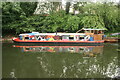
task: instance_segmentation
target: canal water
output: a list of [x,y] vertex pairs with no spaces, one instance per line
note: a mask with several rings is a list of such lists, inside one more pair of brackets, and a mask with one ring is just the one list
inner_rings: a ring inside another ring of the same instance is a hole
[[25,45],[17,45],[13,43],[3,43],[2,46],[2,77],[5,78],[112,78],[118,76],[118,54],[117,50],[118,48],[118,44],[112,44],[108,43],[100,46],[59,46],[41,46],[35,45],[37,46]]

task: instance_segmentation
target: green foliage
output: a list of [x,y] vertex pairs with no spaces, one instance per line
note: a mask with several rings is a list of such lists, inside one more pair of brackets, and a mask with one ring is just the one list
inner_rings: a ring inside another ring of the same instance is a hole
[[106,21],[105,24],[106,22],[106,28],[108,28],[110,30],[115,31],[116,28],[119,27],[118,24],[118,10],[117,6],[113,6],[112,4],[106,4],[105,7],[107,8],[106,11],[106,15],[104,17]]
[[64,11],[60,11],[58,12],[57,12],[53,13],[55,12],[52,13],[43,20],[43,24],[42,29],[46,32],[57,32],[55,31],[62,32],[60,31],[64,32],[67,31],[68,32],[72,32],[77,31],[80,23],[80,21],[79,17],[70,15],[71,14],[66,14],[66,12]]
[[92,16],[86,16],[82,18],[81,22],[84,26],[85,27],[95,29],[105,29],[106,30],[105,26],[104,28],[104,23],[102,18],[98,16],[94,15],[90,15]]
[[[43,6],[47,8],[51,11],[50,12],[48,16],[43,16],[42,13],[38,15],[32,15],[36,9],[37,3],[35,2],[2,2],[2,24],[3,32],[10,31],[11,31],[15,33],[30,32],[34,31],[43,32],[75,32],[79,30],[80,28],[84,27],[98,29],[108,29],[108,31],[112,30],[113,32],[117,31],[118,32],[120,31],[120,27],[119,29],[120,24],[118,24],[120,20],[120,18],[118,18],[119,9],[118,5],[113,5],[113,3],[103,3],[105,4],[97,3],[89,3],[91,4],[83,3],[78,3],[75,5],[74,6],[74,10],[78,10],[81,12],[77,15],[66,14],[66,11],[64,10],[57,9],[60,8],[61,3],[52,3],[53,6],[50,5],[52,4],[46,5],[41,5],[39,9],[44,10]],[[53,9],[54,10],[51,10],[49,9]],[[81,6],[78,5],[81,4]],[[49,7],[51,6],[52,8]]]
[[[24,11],[21,7],[20,4],[20,2],[13,2],[15,3],[11,2],[3,2],[2,5],[2,18],[3,28],[2,26],[3,30],[4,31],[8,30],[15,31],[17,33],[24,32],[28,32],[29,31],[30,32],[36,29],[31,25],[31,21],[33,21],[33,18],[32,20],[30,16],[29,18],[26,17],[27,13],[25,12]],[[30,9],[26,10],[28,13],[31,13],[32,10],[28,10],[33,8],[29,8]]]
[[[90,14],[82,18],[82,23],[85,24],[83,25],[88,27],[92,26],[90,27],[101,28],[108,28],[106,29],[114,31],[120,28],[117,27],[119,27],[118,20],[119,22],[118,18],[119,20],[118,15],[118,10],[119,10],[116,4],[115,6],[113,3],[102,3],[104,4],[98,3],[93,3],[89,4],[85,5],[87,6],[82,6],[83,11],[82,9],[83,12],[84,10],[83,14]],[[90,16],[93,15],[95,16]]]
[[6,24],[10,23],[16,20],[19,20],[20,19],[20,15],[23,13],[21,7],[20,9],[19,3],[5,2],[3,3],[2,4],[2,18],[3,20],[2,21],[3,25]]
[[26,32],[39,31],[41,32],[43,30],[38,30],[42,27],[39,26],[43,25],[41,21],[45,18],[44,17],[37,15],[36,16],[32,16],[23,20],[12,22],[14,23],[10,23],[12,24],[8,26],[11,26],[11,29],[14,29],[17,33]]
[[95,13],[101,17],[102,18],[106,28],[109,30],[115,31],[118,27],[118,9],[117,5],[115,5],[112,3],[105,3],[103,4],[97,4],[97,8],[95,12]]
[[37,6],[37,2],[20,2],[20,6],[27,16],[29,16],[33,15],[34,12]]
[[66,21],[64,30],[70,32],[75,32],[79,29],[80,19],[80,18],[76,16],[68,15],[67,22]]

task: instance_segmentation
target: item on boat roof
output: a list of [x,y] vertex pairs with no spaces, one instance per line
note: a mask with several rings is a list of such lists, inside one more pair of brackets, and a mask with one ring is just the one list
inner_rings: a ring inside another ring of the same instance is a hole
[[109,35],[115,36],[116,35],[120,35],[120,33],[113,33]]

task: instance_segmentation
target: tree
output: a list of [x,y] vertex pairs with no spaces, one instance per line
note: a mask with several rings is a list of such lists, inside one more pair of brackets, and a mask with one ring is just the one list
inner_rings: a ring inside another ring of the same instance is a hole
[[88,4],[82,7],[83,11],[83,14],[79,14],[79,15],[83,15],[84,14],[83,18],[82,19],[82,24],[86,24],[83,26],[88,26],[88,27],[92,26],[96,28],[99,28],[97,27],[102,28],[103,27],[104,29],[104,27],[108,29],[109,30],[115,31],[118,27],[118,20],[119,22],[118,17],[118,8],[115,4],[111,3],[103,3],[105,4],[101,3],[90,3],[92,4]]
[[[77,31],[84,26],[84,27],[93,28],[100,28],[105,29],[107,28],[110,32],[110,30],[115,31],[117,30],[120,31],[120,27],[119,29],[120,24],[118,24],[120,20],[120,18],[118,18],[118,12],[120,8],[118,6],[120,5],[116,5],[112,3],[103,3],[105,4],[97,3],[92,3],[88,4],[83,2],[79,3],[77,3],[74,7],[75,10],[79,10],[80,13],[75,15],[71,15],[69,12],[70,4],[70,2],[67,2],[66,9],[67,10],[61,10],[61,3],[55,2],[49,2],[42,4],[43,3],[29,2],[13,2],[15,3],[9,2],[3,2],[2,5],[2,24],[3,32],[8,32],[8,31],[16,33],[29,32],[35,31],[44,32],[75,32]],[[40,14],[34,15],[31,14],[35,13],[39,13],[40,11]],[[43,14],[50,14],[47,16],[43,16]],[[49,12],[46,12],[47,11]]]
[[[13,2],[15,3],[11,2],[3,2],[2,5],[2,26],[3,32],[5,32],[9,31],[13,32],[14,30],[13,31],[12,26],[10,26],[12,23],[23,19],[23,15],[24,17],[25,15],[21,8],[20,9],[20,5],[19,2]],[[19,23],[18,22],[18,24],[19,24]],[[8,31],[6,31],[6,30],[7,30]]]
[[51,12],[50,15],[45,18],[42,22],[43,26],[39,27],[42,28],[43,31],[48,32],[55,32],[60,30],[60,28],[64,25],[62,25],[64,22],[65,12],[63,11],[60,11],[56,12]]
[[70,2],[66,2],[66,14],[69,14]]
[[30,16],[34,14],[32,13],[34,13],[37,6],[37,2],[20,2],[20,6],[22,10],[23,10],[26,15],[26,16]]
[[107,29],[114,31],[117,29],[118,29],[118,7],[112,3],[105,3],[101,5],[101,6],[103,10],[100,10],[100,13],[99,13],[102,18],[103,18],[105,26]]
[[[35,10],[32,8],[27,9],[29,10],[26,10],[26,11],[21,8],[20,3],[21,2],[13,2],[15,3],[11,2],[3,2],[2,7],[2,22],[3,26],[2,24],[3,27],[2,28],[4,33],[9,32],[11,33],[12,32],[16,33],[30,31],[30,32],[34,30],[36,30],[31,26],[33,25],[30,25],[31,18],[27,18],[26,16],[29,12],[30,13]],[[25,12],[27,11],[27,13]]]
[[73,32],[77,31],[80,23],[80,21],[79,17],[68,14],[67,15],[65,11],[60,11],[58,12],[53,12],[42,21],[42,25],[43,24],[40,28],[45,32],[57,32],[55,31],[60,32]]
[[103,19],[100,17],[96,15],[92,15],[90,16],[86,16],[82,18],[81,22],[84,26],[84,27],[88,28],[99,29],[105,29],[106,30],[105,26],[104,25]]

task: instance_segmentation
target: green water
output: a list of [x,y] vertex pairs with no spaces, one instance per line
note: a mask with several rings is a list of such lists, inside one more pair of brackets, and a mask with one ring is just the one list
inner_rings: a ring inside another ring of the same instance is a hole
[[99,49],[99,47],[94,49],[94,51],[86,52],[67,52],[63,51],[51,52],[33,51],[24,51],[22,47],[13,47],[14,44],[12,43],[3,43],[2,48],[2,74],[3,78],[9,78],[13,77],[20,78],[101,78],[114,77],[118,75],[118,51],[117,53],[118,44],[104,44],[102,48]]

